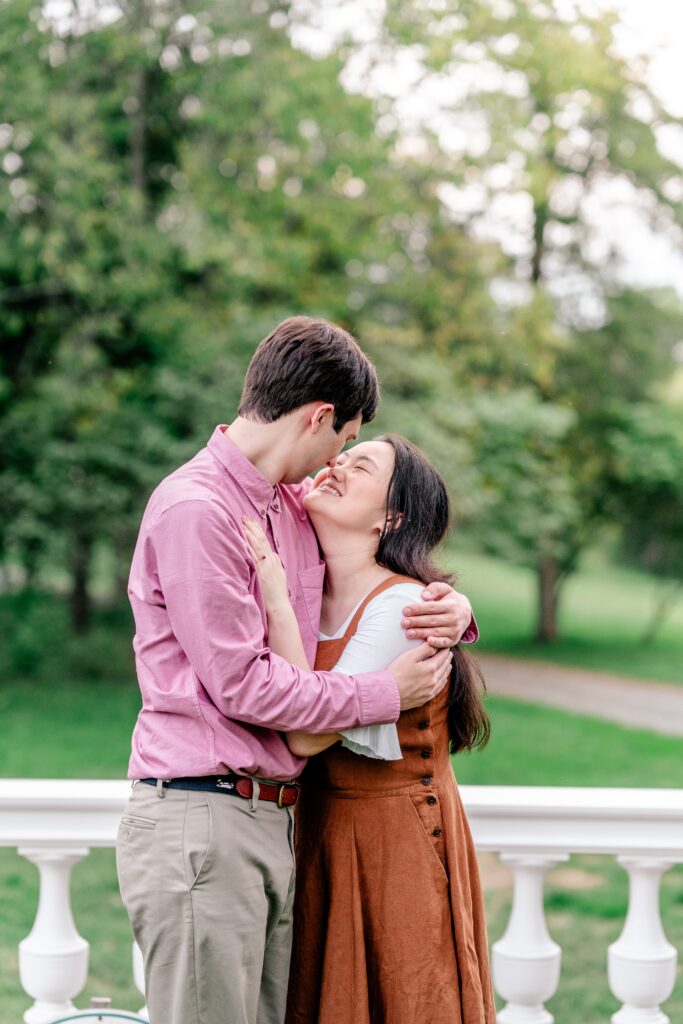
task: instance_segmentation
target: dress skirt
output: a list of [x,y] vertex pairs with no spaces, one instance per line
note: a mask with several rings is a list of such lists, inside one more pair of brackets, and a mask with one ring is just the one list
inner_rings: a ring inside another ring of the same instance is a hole
[[475,849],[450,762],[446,690],[425,706],[402,714],[397,726],[404,759],[397,761],[381,761],[359,756],[337,745],[311,760],[304,774],[296,818],[297,877],[293,949],[286,1022],[290,1024],[495,1024],[495,1010],[491,985],[483,898]]

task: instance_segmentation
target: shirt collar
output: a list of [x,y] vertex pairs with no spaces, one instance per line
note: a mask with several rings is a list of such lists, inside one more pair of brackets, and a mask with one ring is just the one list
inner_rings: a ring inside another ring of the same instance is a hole
[[225,434],[228,424],[219,424],[215,429],[207,444],[207,448],[236,481],[261,515],[273,502],[279,509],[278,492],[262,474]]

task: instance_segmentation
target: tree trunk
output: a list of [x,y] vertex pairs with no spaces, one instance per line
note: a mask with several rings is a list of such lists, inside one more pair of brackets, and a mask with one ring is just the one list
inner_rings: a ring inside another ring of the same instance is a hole
[[533,236],[534,240],[531,270],[531,279],[534,284],[538,284],[542,276],[542,263],[544,252],[544,234],[545,228],[548,218],[548,207],[547,203],[535,203],[534,213]]
[[71,615],[73,633],[81,635],[88,631],[91,620],[91,606],[88,585],[91,555],[91,541],[78,534],[75,539],[72,564]]
[[143,36],[147,21],[147,10],[145,0],[136,0],[133,24],[138,47],[137,58],[139,62],[135,69],[132,94],[133,106],[131,117],[130,148],[132,186],[139,194],[144,217],[147,211],[147,123],[148,77]]
[[538,617],[536,639],[542,643],[551,643],[557,640],[558,633],[557,626],[557,620],[560,574],[556,559],[548,555],[541,555],[538,564]]
[[651,646],[654,642],[660,630],[673,607],[679,598],[682,585],[680,581],[676,581],[668,587],[664,587],[655,606],[653,614],[643,635],[642,642],[644,646]]

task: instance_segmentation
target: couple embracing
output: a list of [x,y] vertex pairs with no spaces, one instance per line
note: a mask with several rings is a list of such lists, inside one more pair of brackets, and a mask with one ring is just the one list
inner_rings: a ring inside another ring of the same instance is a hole
[[129,593],[136,622],[135,655],[142,698],[129,769],[134,786],[118,832],[117,861],[121,891],[144,962],[150,1024],[494,1024],[481,883],[472,841],[448,754],[483,744],[489,736],[479,677],[460,645],[478,636],[467,599],[453,590],[431,556],[448,529],[448,497],[441,476],[407,439],[390,434],[343,449],[375,415],[380,393],[374,368],[347,331],[324,321],[297,316],[281,323],[259,346],[250,364],[237,417],[230,425],[217,427],[205,448],[156,487],[144,514],[130,574]]

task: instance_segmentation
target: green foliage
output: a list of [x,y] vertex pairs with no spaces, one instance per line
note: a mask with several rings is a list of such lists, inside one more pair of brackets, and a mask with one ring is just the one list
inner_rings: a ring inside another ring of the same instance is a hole
[[[282,317],[298,311],[327,316],[353,329],[377,363],[386,401],[377,428],[402,430],[429,451],[453,487],[456,518],[476,524],[483,547],[529,566],[550,555],[557,563],[555,589],[600,525],[620,520],[622,505],[610,499],[613,433],[624,419],[625,403],[659,402],[673,371],[671,351],[683,328],[680,305],[673,295],[626,290],[606,258],[596,258],[585,203],[604,182],[627,180],[653,222],[671,234],[681,217],[668,180],[680,171],[656,149],[655,128],[671,119],[646,89],[644,68],[627,67],[610,46],[611,15],[552,18],[539,6],[516,0],[497,11],[485,0],[467,0],[455,16],[417,4],[389,4],[383,39],[386,59],[408,47],[424,56],[424,74],[443,86],[439,104],[448,123],[484,126],[489,146],[449,149],[432,133],[423,157],[410,158],[388,96],[372,101],[344,91],[339,79],[353,46],[316,60],[290,43],[288,4],[221,5],[137,0],[112,20],[97,3],[62,15],[57,23],[26,0],[0,5],[3,172],[7,188],[0,190],[0,492],[0,563],[21,583],[42,584],[57,571],[71,578],[73,625],[89,625],[94,552],[106,546],[121,587],[144,500],[156,482],[203,443],[215,423],[232,417],[246,366],[257,342]],[[525,197],[530,213],[528,244],[509,252],[505,239],[482,241],[481,216],[507,196]],[[455,216],[445,200],[446,185],[477,187],[482,207],[465,218]],[[521,299],[497,298],[501,286],[522,286]],[[451,87],[464,73],[473,83],[467,91]]]
[[456,536],[447,564],[458,572],[460,588],[472,599],[481,631],[480,652],[549,662],[633,678],[682,685],[683,681],[683,601],[673,604],[667,618],[659,616],[660,629],[649,645],[642,643],[648,623],[659,613],[661,583],[656,578],[633,569],[611,564],[605,554],[595,549],[583,553],[578,570],[566,582],[559,614],[560,638],[551,648],[535,641],[532,635],[535,613],[535,575],[533,570],[462,549],[463,541]]
[[612,478],[610,482],[610,501],[623,525],[621,551],[624,560],[668,581],[669,585],[664,587],[645,637],[646,642],[651,642],[678,598],[683,584],[683,423],[677,411],[669,408],[642,404],[634,406],[614,429],[610,437],[614,461]]

